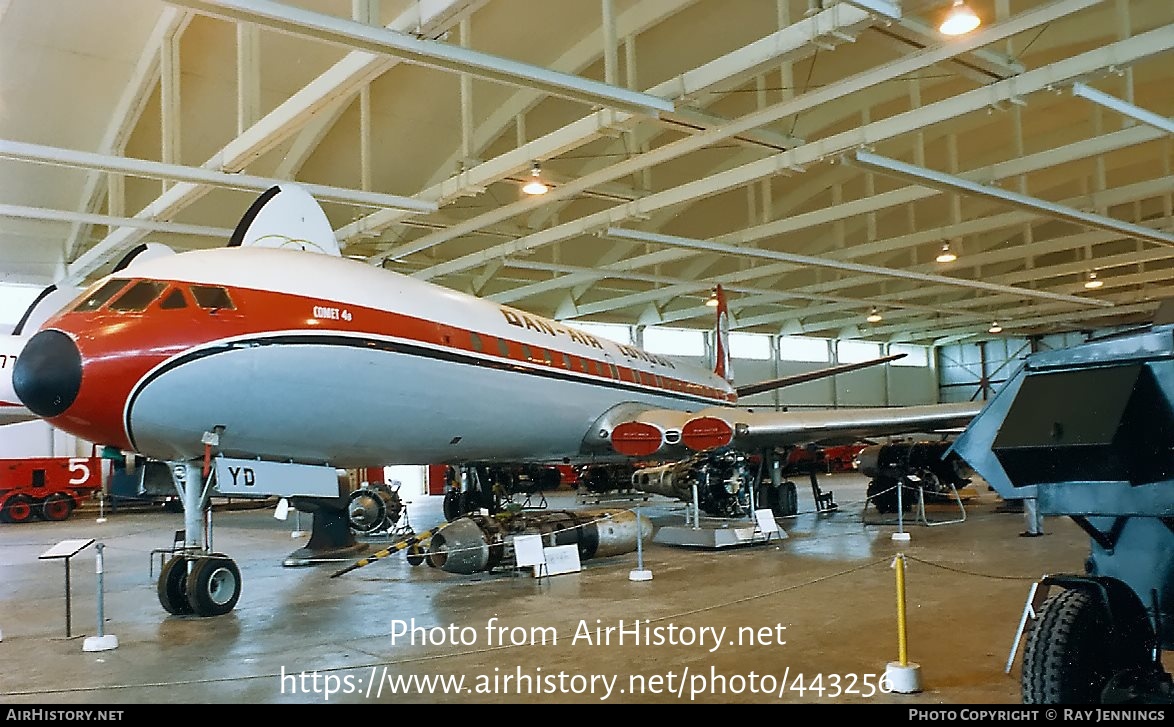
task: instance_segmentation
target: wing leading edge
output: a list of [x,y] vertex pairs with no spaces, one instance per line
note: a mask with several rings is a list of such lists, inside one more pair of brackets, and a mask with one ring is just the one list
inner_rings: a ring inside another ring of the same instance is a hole
[[[632,456],[649,456],[666,452],[679,446],[695,451],[705,451],[730,446],[747,451],[769,447],[815,443],[825,440],[929,432],[965,426],[982,408],[985,402],[968,402],[957,404],[799,411],[756,412],[734,407],[713,407],[690,413],[667,410],[650,410],[613,430],[612,445],[618,452]],[[632,451],[622,436],[636,428],[646,434],[639,451]],[[648,440],[655,432],[659,441],[659,447]]]

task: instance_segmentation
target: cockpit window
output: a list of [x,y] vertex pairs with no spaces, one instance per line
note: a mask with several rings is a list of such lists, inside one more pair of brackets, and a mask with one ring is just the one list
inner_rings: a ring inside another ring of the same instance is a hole
[[185,297],[180,289],[176,288],[164,296],[159,308],[167,310],[187,308],[187,303]]
[[130,282],[125,279],[111,279],[100,287],[76,306],[73,310],[78,312],[93,311],[100,307],[126,286]]
[[163,282],[143,280],[136,283],[114,301],[109,308],[122,312],[135,312],[143,310],[162,293],[166,286]]
[[191,291],[196,300],[197,304],[202,308],[211,309],[234,309],[234,306],[228,294],[227,290],[221,287],[213,286],[198,286],[192,285]]

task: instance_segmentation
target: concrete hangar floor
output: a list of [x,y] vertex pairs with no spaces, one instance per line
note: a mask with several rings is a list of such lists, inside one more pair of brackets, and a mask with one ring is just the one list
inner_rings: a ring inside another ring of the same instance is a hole
[[[278,522],[269,508],[215,513],[214,546],[237,559],[244,589],[234,612],[214,618],[170,616],[160,608],[149,569],[151,549],[168,546],[183,516],[159,512],[115,512],[99,525],[95,512],[78,511],[70,521],[0,525],[0,702],[53,704],[210,703],[460,703],[607,702],[995,704],[1019,703],[1019,659],[1009,675],[1003,671],[1031,582],[1047,573],[1080,572],[1088,549],[1086,536],[1067,518],[1045,518],[1042,537],[1024,538],[1024,515],[1007,512],[996,495],[977,481],[962,522],[932,526],[906,521],[908,660],[921,665],[921,693],[887,694],[875,690],[888,662],[898,660],[894,518],[863,507],[866,482],[856,474],[825,476],[821,483],[840,506],[835,513],[816,513],[810,487],[799,487],[799,515],[781,522],[787,539],[719,551],[695,550],[652,543],[642,553],[652,581],[632,582],[637,554],[585,561],[581,572],[540,579],[502,572],[463,577],[407,563],[401,552],[334,579],[329,576],[344,564],[286,568],[280,563],[301,542],[291,537],[293,519]],[[97,634],[95,547],[80,552],[71,565],[71,638],[66,638],[64,565],[37,557],[60,540],[94,537],[105,546],[105,632],[119,638],[116,650],[85,653],[82,636]],[[417,533],[443,522],[440,497],[413,496],[407,514]],[[654,498],[640,507],[657,524],[684,521],[682,504]],[[930,521],[958,519],[958,506],[931,505]],[[579,508],[572,492],[547,496],[551,508]],[[418,680],[463,676],[463,683]]]

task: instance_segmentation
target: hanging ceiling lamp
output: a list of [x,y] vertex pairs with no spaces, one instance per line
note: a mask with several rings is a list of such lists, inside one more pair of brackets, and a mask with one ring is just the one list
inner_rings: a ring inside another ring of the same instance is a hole
[[939,31],[944,35],[953,36],[963,35],[977,28],[982,22],[975,12],[971,9],[961,0],[954,0],[952,7],[939,27]]
[[955,261],[957,259],[957,255],[952,251],[949,241],[943,244],[941,251],[936,258],[936,262],[941,263],[947,263]]
[[541,168],[538,162],[534,162],[531,171],[531,179],[522,187],[522,191],[529,195],[541,195],[549,192],[549,187],[541,180]]
[[1091,290],[1099,288],[1103,286],[1103,281],[1098,278],[1095,272],[1089,272],[1087,279],[1084,283],[1084,288]]
[[1002,326],[997,322],[999,321],[994,321],[991,326],[988,330],[989,333],[994,334],[1000,334],[1003,330]]
[[883,317],[880,313],[878,309],[874,306],[866,318],[867,322],[872,323],[876,323],[882,321]]

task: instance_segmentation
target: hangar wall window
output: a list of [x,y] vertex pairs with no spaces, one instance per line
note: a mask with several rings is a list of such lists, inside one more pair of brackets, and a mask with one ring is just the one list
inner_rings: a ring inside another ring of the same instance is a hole
[[161,282],[144,280],[137,282],[111,304],[110,309],[122,312],[137,312],[143,310],[160,295],[166,286]]
[[837,344],[837,358],[840,363],[857,363],[879,358],[881,349],[880,344],[866,341],[852,340],[839,340]]
[[704,334],[701,330],[654,327],[647,327],[644,331],[644,349],[650,352],[669,355],[702,357],[706,355]]
[[772,356],[770,335],[765,334],[730,332],[729,337],[730,355],[735,358],[759,360],[770,360]]
[[631,327],[627,325],[618,324],[583,322],[575,322],[569,326],[597,337],[602,337],[621,344],[629,345],[633,343]]
[[889,351],[892,354],[898,354],[903,353],[907,355],[903,358],[894,361],[890,364],[894,366],[917,367],[929,367],[929,351],[928,347],[909,344],[891,344]]
[[779,340],[779,356],[781,360],[824,363],[829,362],[829,348],[827,339],[802,336],[781,336]]
[[103,285],[74,308],[75,311],[93,311],[100,307],[117,293],[130,283],[125,279],[112,279]]

